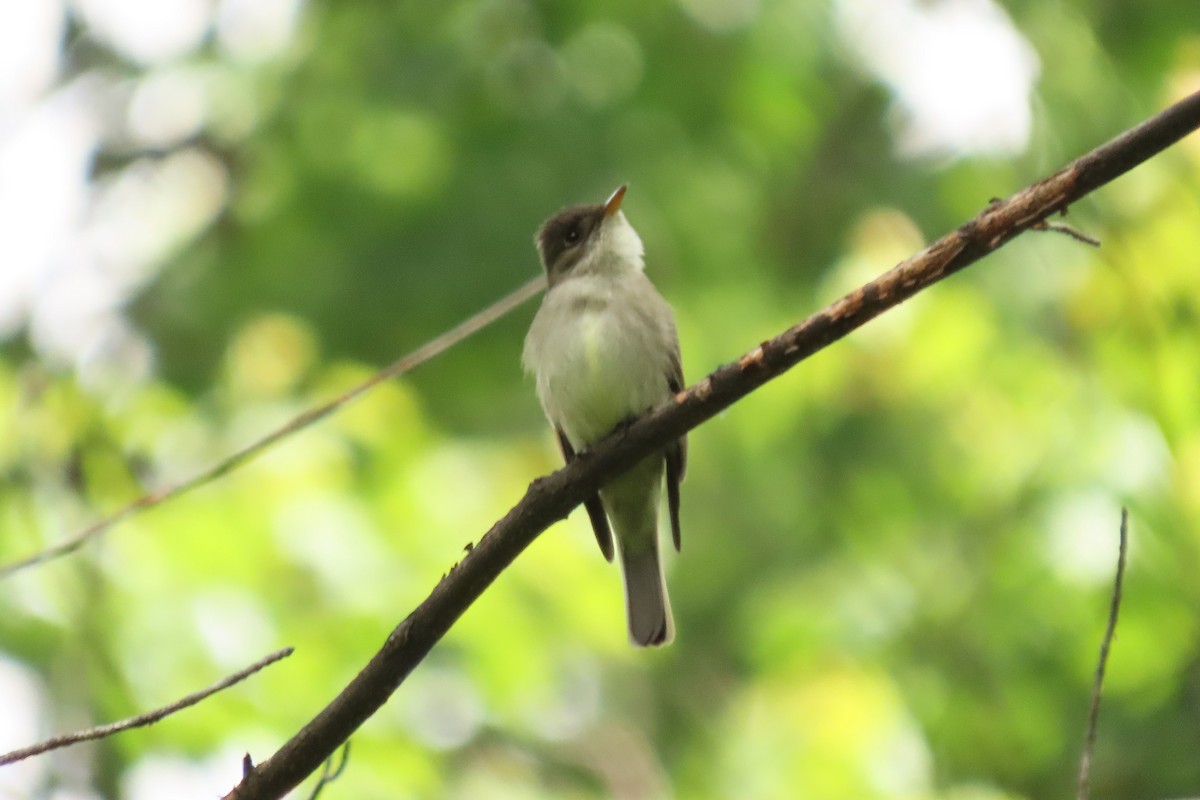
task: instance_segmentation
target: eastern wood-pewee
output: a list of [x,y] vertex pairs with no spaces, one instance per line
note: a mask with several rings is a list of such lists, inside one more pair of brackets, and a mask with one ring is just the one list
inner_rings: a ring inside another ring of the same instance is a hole
[[[602,204],[572,206],[558,212],[543,224],[534,238],[550,287],[525,339],[523,361],[526,371],[535,374],[538,397],[567,461],[626,422],[659,404],[684,388],[679,346],[671,309],[644,273],[643,244],[620,208],[627,187],[621,186]],[[630,640],[637,646],[664,645],[673,638],[673,622],[660,562],[657,526],[660,489],[665,467],[669,512],[674,545],[679,549],[679,485],[686,467],[686,441],[683,437],[661,452],[650,456],[613,481],[584,503],[602,553],[611,562],[614,531],[623,566]]]

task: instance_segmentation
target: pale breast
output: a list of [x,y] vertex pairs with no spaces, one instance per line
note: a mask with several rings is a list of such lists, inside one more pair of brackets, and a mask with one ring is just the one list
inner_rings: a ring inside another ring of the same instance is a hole
[[663,326],[656,321],[654,313],[667,306],[656,294],[647,302],[642,294],[631,296],[630,291],[652,286],[646,280],[633,287],[615,281],[583,279],[566,282],[547,295],[526,340],[525,365],[536,373],[538,395],[549,419],[564,430],[574,446],[583,447],[603,437],[622,421],[646,411],[670,395],[666,377],[673,343],[663,338]]

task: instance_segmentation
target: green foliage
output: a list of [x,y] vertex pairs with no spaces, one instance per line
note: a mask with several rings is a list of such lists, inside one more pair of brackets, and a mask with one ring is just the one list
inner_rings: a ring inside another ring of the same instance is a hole
[[[1034,798],[1072,793],[1115,558],[1120,506],[1131,507],[1133,544],[1124,606],[1108,678],[1093,780],[1095,797],[1174,797],[1200,788],[1197,669],[1200,664],[1200,334],[1200,151],[1194,138],[1071,209],[1071,223],[1104,241],[1099,252],[1053,234],[1030,235],[873,323],[694,432],[683,510],[684,548],[669,566],[678,641],[660,653],[627,646],[618,574],[599,558],[581,512],[544,535],[477,603],[388,705],[356,735],[349,768],[328,797],[583,797]],[[259,122],[244,138],[214,139],[234,182],[226,214],[143,289],[130,314],[157,348],[153,377],[115,392],[95,392],[12,341],[0,354],[0,560],[6,562],[59,539],[147,490],[192,474],[472,313],[534,274],[533,229],[561,204],[596,199],[628,180],[627,214],[646,242],[648,270],[678,313],[686,374],[694,380],[903,258],[982,208],[1170,102],[1200,71],[1200,47],[1179,20],[1194,10],[1182,0],[1145,9],[1013,2],[1007,11],[1040,59],[1032,139],[1022,155],[902,158],[893,145],[891,95],[841,45],[835,9],[818,3],[538,4],[510,0],[453,3],[313,3],[287,58],[239,74]],[[99,745],[90,757],[96,792],[117,797],[129,774],[155,759],[182,757],[206,766],[205,797],[234,785],[244,750],[260,761],[328,702],[457,559],[558,458],[518,359],[531,306],[207,487],[122,524],[77,554],[0,581],[0,658],[27,667],[43,690],[42,727],[57,730],[128,716],[195,690],[281,646],[295,645],[292,658],[186,713]]]

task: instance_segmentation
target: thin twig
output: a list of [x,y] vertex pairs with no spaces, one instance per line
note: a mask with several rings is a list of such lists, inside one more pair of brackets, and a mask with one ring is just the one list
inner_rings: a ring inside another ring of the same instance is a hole
[[167,706],[121,721],[59,736],[36,744],[0,755],[0,766],[11,764],[42,753],[83,742],[105,738],[129,729],[151,725],[174,713],[196,704],[214,694],[232,686],[268,666],[292,654],[294,648],[288,647],[271,654],[209,687],[185,697]]
[[1101,247],[1101,242],[1096,238],[1082,232],[1069,225],[1062,223],[1044,221],[1033,226],[1034,230],[1060,233],[1078,241],[1096,248]]
[[341,757],[338,761],[335,769],[333,765],[335,756],[331,755],[325,762],[321,775],[309,796],[309,800],[317,800],[320,794],[326,786],[334,782],[341,777],[349,761],[351,741],[347,740],[339,752]]
[[304,429],[344,407],[381,383],[401,375],[428,361],[504,316],[544,289],[545,276],[539,276],[447,331],[432,339],[332,400],[303,412],[285,424],[198,473],[190,478],[143,495],[107,516],[89,525],[58,544],[16,561],[0,566],[0,580],[23,569],[61,557],[76,551],[87,542],[125,519],[209,483],[241,466],[278,441]]
[[1081,757],[1077,794],[1077,800],[1088,800],[1090,785],[1090,771],[1097,731],[1102,688],[1109,654],[1117,623],[1122,596],[1122,590],[1127,550],[1128,511],[1123,506],[1121,514],[1118,558],[1107,623],[1100,650],[1094,681],[1084,747]]
[[[1065,223],[1053,222],[1044,219],[1033,224],[1030,228],[1035,231],[1061,233],[1080,242],[1096,248],[1101,247],[1101,242],[1096,238],[1084,233]],[[993,206],[1001,202],[1000,198],[992,197],[988,203]],[[1060,213],[1066,215],[1065,206]]]
[[1158,154],[1200,126],[1200,95],[1199,91],[1080,158],[1058,172],[989,207],[973,219],[899,265],[747,353],[611,435],[552,475],[534,481],[518,504],[509,511],[391,634],[373,658],[323,710],[225,796],[227,800],[262,800],[282,797],[316,769],[366,720],[380,708],[464,612],[539,534],[594,494],[606,483],[805,359],[926,288],[972,264],[1045,219]]

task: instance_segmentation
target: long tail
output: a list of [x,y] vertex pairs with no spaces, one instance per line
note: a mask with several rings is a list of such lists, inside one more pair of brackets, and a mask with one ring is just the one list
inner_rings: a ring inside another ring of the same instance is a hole
[[621,558],[625,581],[627,613],[630,639],[636,646],[653,646],[668,644],[674,636],[674,625],[661,567],[658,538],[658,506],[664,466],[663,458],[659,456],[647,459],[600,491],[610,517]]
[[660,646],[670,643],[674,635],[674,625],[669,601],[661,568],[658,545],[655,541],[648,550],[641,552],[631,552],[629,548],[621,548],[621,555],[624,574],[629,635],[632,643],[638,646]]

